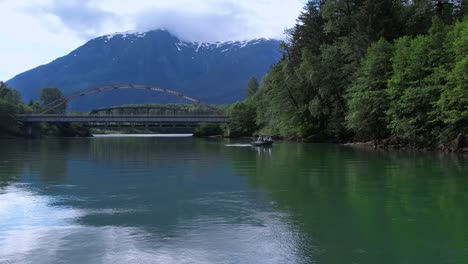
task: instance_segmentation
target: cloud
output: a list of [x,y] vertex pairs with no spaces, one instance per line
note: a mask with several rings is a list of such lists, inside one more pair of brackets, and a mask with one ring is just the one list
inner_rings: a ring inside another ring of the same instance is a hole
[[201,42],[208,41],[243,39],[247,39],[252,37],[249,28],[239,16],[233,11],[225,13],[212,14],[194,13],[188,13],[177,10],[162,10],[156,9],[141,14],[136,22],[136,30],[145,31],[157,28],[162,28],[167,30],[182,39],[190,41],[199,41]]
[[102,10],[93,5],[94,0],[69,0],[65,1],[61,0],[53,0],[50,5],[38,9],[47,14],[51,14],[55,16],[62,22],[64,26],[75,32],[80,36],[86,39],[88,39],[96,36],[107,30],[106,26],[110,24],[118,24],[119,16],[116,14]]
[[0,27],[0,57],[3,61],[0,65],[0,80],[7,80],[17,74],[66,54],[92,38],[102,35],[131,30],[145,31],[150,29],[165,28],[182,39],[190,41],[209,41],[240,40],[264,37],[269,38],[284,38],[283,31],[293,26],[306,0],[166,0],[20,0],[0,0],[0,10],[2,10],[2,21],[8,21]]
[[104,0],[100,1],[94,0],[53,0],[50,6],[43,8],[44,12],[57,16],[64,25],[85,38],[89,38],[109,33],[113,28],[117,31],[135,30],[144,31],[160,28],[165,28],[185,40],[194,41],[239,40],[262,37],[282,38],[284,30],[293,25],[298,14],[304,3],[300,0],[258,0],[254,1],[248,0],[183,0],[161,1],[135,0],[131,2],[119,0]]
[[2,10],[2,26],[0,26],[0,79],[5,81],[17,74],[42,64],[44,64],[58,57],[66,54],[73,49],[84,43],[85,40],[74,32],[63,25],[58,18],[52,15],[46,14],[39,9],[35,9],[35,12],[31,13],[30,9],[38,5],[47,6],[48,0],[24,0],[20,1],[12,0],[0,0],[0,10]]
[[[283,32],[294,25],[297,17],[303,6],[303,1],[297,0],[291,0],[287,1],[281,0],[259,0],[255,1],[239,0],[228,0],[220,1],[206,0],[194,7],[190,5],[189,1],[178,0],[174,6],[156,6],[139,13],[135,21],[135,29],[140,30],[147,30],[157,28],[165,28],[183,39],[191,41],[207,41],[240,40],[264,37],[269,38],[284,38]],[[188,8],[179,8],[184,5]]]

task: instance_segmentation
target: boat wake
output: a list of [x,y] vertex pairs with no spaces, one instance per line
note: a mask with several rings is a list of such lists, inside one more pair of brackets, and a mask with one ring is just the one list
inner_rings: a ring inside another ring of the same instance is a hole
[[226,144],[228,145],[224,145],[227,147],[251,147],[251,144]]

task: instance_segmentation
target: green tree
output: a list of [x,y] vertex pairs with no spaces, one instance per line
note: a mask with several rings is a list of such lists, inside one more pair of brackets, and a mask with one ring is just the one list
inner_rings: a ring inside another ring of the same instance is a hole
[[454,61],[453,66],[448,76],[448,80],[447,85],[444,86],[440,99],[437,104],[441,118],[445,125],[442,141],[444,141],[453,139],[459,135],[464,136],[468,134],[468,17],[462,21],[456,24],[448,34],[446,44],[446,46],[450,54]]
[[303,123],[302,110],[307,107],[302,103],[308,99],[303,96],[302,88],[294,75],[286,72],[287,62],[283,60],[272,68],[268,74],[263,78],[259,92],[251,100],[256,102],[256,106],[257,118],[256,122],[262,129],[262,134],[280,134],[286,136],[300,134],[302,129]]
[[20,134],[21,128],[20,124],[17,120],[16,115],[25,112],[26,106],[21,102],[21,98],[19,92],[11,88],[4,82],[0,82],[0,135],[16,135]]
[[448,56],[444,47],[445,38],[447,31],[446,27],[439,19],[434,18],[432,27],[429,35],[423,36],[419,36],[413,39],[406,37],[399,39],[395,45],[395,55],[393,59],[393,69],[394,73],[389,82],[389,92],[390,100],[389,117],[390,121],[389,126],[393,133],[399,135],[413,143],[422,144],[432,144],[440,132],[441,126],[441,122],[434,107],[439,99],[442,90],[447,81],[447,60]]
[[201,137],[216,136],[223,135],[223,130],[219,124],[205,123],[201,124],[196,128],[194,132],[194,136]]
[[368,48],[373,42],[377,41],[382,37],[388,40],[395,39],[401,35],[400,29],[402,24],[401,13],[403,7],[400,0],[335,0],[325,1],[323,8],[323,16],[326,21],[324,26],[325,32],[334,37],[333,44],[340,48],[345,60],[346,64],[352,64],[354,69],[358,69],[360,61],[366,53]]
[[360,139],[381,139],[388,135],[387,127],[388,123],[386,113],[389,109],[387,94],[387,84],[392,72],[392,67],[391,60],[393,53],[393,48],[391,44],[383,39],[381,39],[371,46],[361,64],[361,67],[356,75],[355,80],[348,93],[348,101],[349,111],[347,115],[347,123],[349,128],[353,130]]
[[288,37],[289,39],[287,49],[288,60],[292,61],[294,64],[300,62],[304,48],[306,48],[311,52],[315,54],[320,53],[320,47],[323,43],[327,43],[329,38],[325,33],[323,28],[325,21],[322,15],[321,9],[323,5],[324,0],[312,0],[307,2],[307,3],[297,20],[298,23],[292,29],[287,31]]
[[252,77],[249,81],[247,86],[246,97],[251,97],[257,93],[259,88],[259,84],[256,77]]
[[15,115],[18,113],[17,108],[16,106],[10,103],[3,99],[0,99],[0,135],[7,135],[18,134],[19,132],[19,124],[16,119]]
[[233,104],[228,108],[227,112],[230,118],[230,125],[229,123],[230,128],[231,136],[235,137],[244,136],[251,136],[257,128],[255,120],[256,111],[255,113],[255,108],[250,100],[245,102],[238,102]]
[[432,4],[436,13],[440,19],[441,19],[446,22],[452,22],[453,20],[458,14],[461,10],[462,1],[460,0],[432,0]]
[[[39,98],[40,103],[43,108],[47,108],[52,103],[59,101],[63,96],[62,92],[57,88],[45,88],[41,90]],[[64,114],[66,111],[67,105],[65,101],[64,103],[55,108],[48,111],[48,114]]]
[[11,104],[11,105],[18,106],[21,104],[22,104],[21,97],[18,91],[15,90],[9,87],[6,83],[2,82],[0,82],[0,98]]
[[458,11],[458,18],[460,18],[462,19],[468,15],[468,0],[461,0],[460,3]]
[[404,23],[404,27],[402,29],[404,35],[411,36],[415,36],[427,33],[427,32],[431,25],[431,21],[432,17],[436,14],[433,8],[431,1],[425,0],[406,0],[405,2],[406,8],[402,11],[402,15]]
[[[294,28],[287,31],[288,40],[281,44],[284,56],[268,73],[262,80],[260,90],[245,101],[245,105],[235,107],[237,112],[248,113],[247,109],[255,108],[256,127],[260,133],[323,140],[346,140],[351,136],[350,129],[360,139],[380,139],[390,136],[403,139],[417,145],[435,145],[439,139],[451,139],[466,134],[466,93],[467,33],[463,26],[465,22],[460,22],[455,26],[456,30],[449,30],[454,20],[464,16],[467,0],[458,1],[453,5],[444,4],[442,10],[440,3],[449,1],[407,0],[312,0],[307,3]],[[239,123],[239,127],[249,126]]]

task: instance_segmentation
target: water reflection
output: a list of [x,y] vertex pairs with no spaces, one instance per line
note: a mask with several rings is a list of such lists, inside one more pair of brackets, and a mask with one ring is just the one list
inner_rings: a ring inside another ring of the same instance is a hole
[[74,227],[70,225],[72,220],[80,216],[82,212],[69,208],[55,208],[50,206],[51,201],[50,197],[38,195],[25,190],[26,186],[22,186],[14,184],[1,190],[0,197],[0,263],[27,263],[28,259],[32,263],[34,254],[40,254],[45,255],[40,259],[47,260],[45,259],[53,260],[54,252],[57,248],[51,246],[58,241],[70,231],[68,230]]
[[[467,159],[460,156],[394,152],[376,152],[326,145],[297,145],[283,144],[275,146],[271,159],[262,159],[253,155],[248,156],[240,151],[232,154],[232,163],[240,173],[247,176],[250,186],[269,190],[271,197],[280,207],[282,211],[290,212],[296,224],[313,239],[320,253],[317,259],[322,263],[439,263],[468,263],[468,228],[465,223],[468,216],[468,180]],[[300,245],[304,254],[310,251],[313,242]],[[255,166],[237,166],[253,160],[255,158]]]
[[[253,213],[249,216],[255,224],[243,223],[236,224],[222,216],[216,217],[200,216],[187,223],[182,222],[172,235],[156,232],[149,233],[145,228],[118,226],[104,226],[96,227],[76,224],[72,221],[93,212],[58,206],[53,206],[54,202],[49,197],[37,195],[24,190],[25,186],[9,186],[0,196],[2,203],[0,207],[1,222],[0,229],[0,263],[195,263],[242,263],[251,262],[260,257],[268,257],[272,263],[300,262],[292,253],[295,247],[295,234],[283,223],[282,214],[274,212]],[[202,200],[194,203],[207,203]]]
[[264,155],[271,156],[272,152],[272,147],[254,147],[254,148],[256,151],[258,155]]
[[2,141],[0,151],[0,263],[126,263],[354,263],[468,263],[468,227],[465,223],[468,216],[468,163],[466,158],[448,155],[366,151],[332,145],[279,143],[271,148],[254,148],[235,141],[157,138],[101,138],[95,139],[40,140],[36,141]]
[[[88,139],[84,140],[69,140],[67,144],[60,146],[60,142],[53,140],[35,141],[31,143],[19,142],[18,159],[24,162],[9,163],[17,174],[14,181],[5,181],[0,197],[0,262],[17,263],[160,263],[255,263],[268,258],[273,263],[301,262],[305,258],[295,252],[300,237],[295,227],[289,224],[289,215],[274,209],[264,191],[247,188],[244,180],[231,174],[224,146],[218,141],[195,141],[191,139],[176,141],[169,139]],[[10,151],[0,151],[0,159],[10,160]]]

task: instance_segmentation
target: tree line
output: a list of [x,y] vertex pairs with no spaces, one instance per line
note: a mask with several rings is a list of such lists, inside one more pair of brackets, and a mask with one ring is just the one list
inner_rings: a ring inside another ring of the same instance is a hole
[[466,141],[468,129],[468,22],[468,1],[388,0],[312,0],[307,3],[294,28],[287,31],[287,40],[282,43],[283,57],[267,74],[258,85],[252,79],[248,84],[246,100],[231,105],[228,111],[232,118],[231,132],[235,135],[267,134],[316,141],[348,142],[353,141],[373,141],[377,144],[422,147],[441,147],[451,150],[460,150]]
[[212,107],[220,110],[216,112],[212,109],[210,109],[203,105],[199,104],[184,104],[180,103],[176,104],[162,104],[156,103],[154,104],[132,104],[117,106],[106,108],[101,108],[95,109],[90,111],[90,114],[101,115],[211,115],[218,114],[223,111],[227,107],[224,105],[217,105]]
[[[0,137],[17,137],[24,136],[25,130],[21,121],[18,116],[22,114],[27,114],[38,113],[46,108],[47,105],[63,96],[62,92],[57,88],[45,88],[41,90],[38,101],[30,101],[27,105],[22,101],[20,93],[16,90],[10,87],[5,83],[0,81]],[[39,134],[46,136],[90,136],[89,130],[77,124],[45,124],[36,124],[34,130]],[[64,114],[66,111],[66,103],[60,106],[51,110],[48,114]]]

